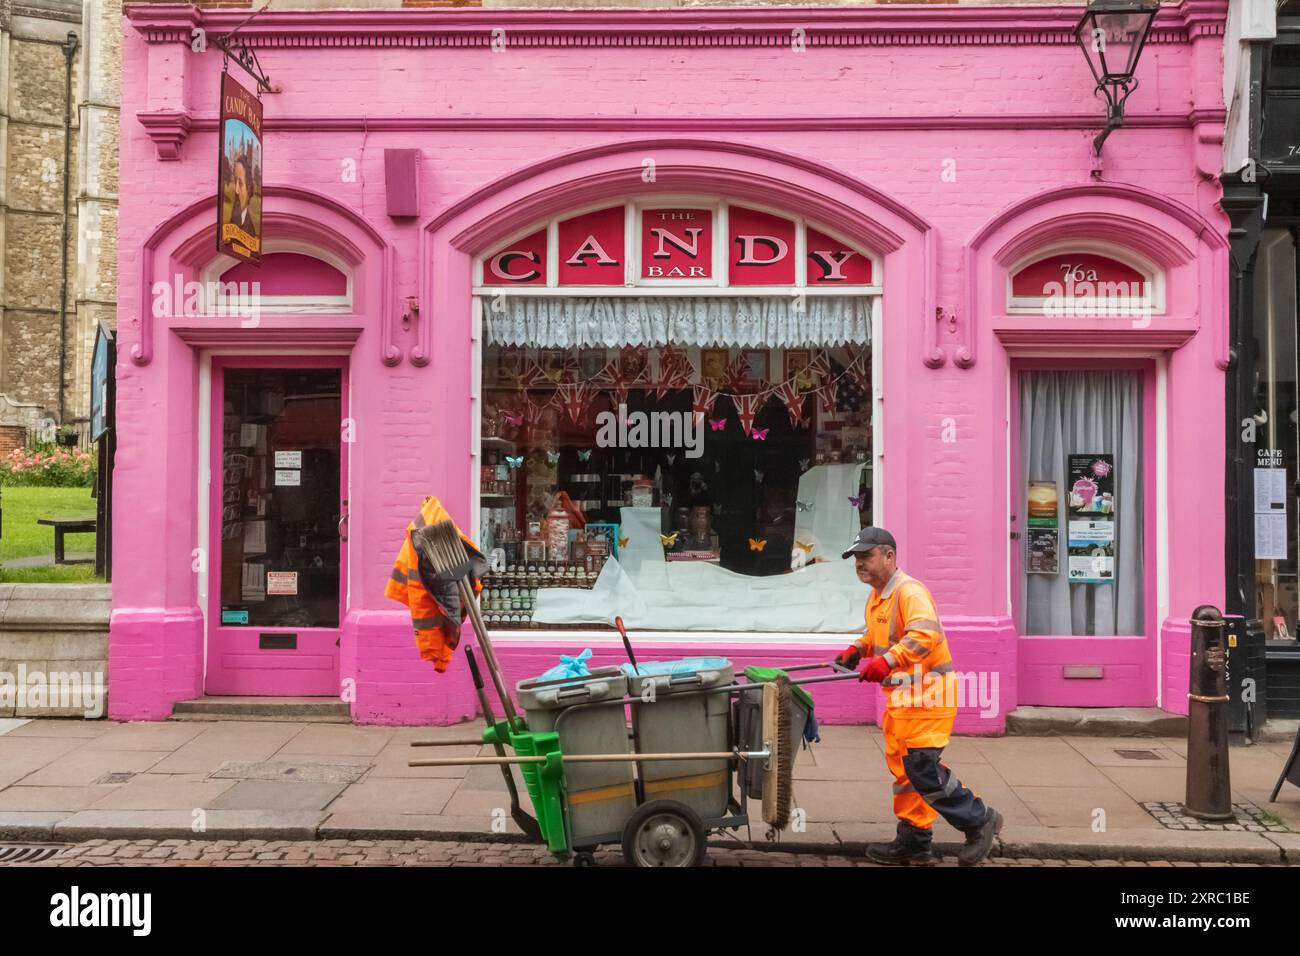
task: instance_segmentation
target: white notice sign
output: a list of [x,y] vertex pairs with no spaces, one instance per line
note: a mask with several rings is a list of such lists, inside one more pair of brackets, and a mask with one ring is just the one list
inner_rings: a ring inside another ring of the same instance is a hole
[[275,472],[275,486],[300,486],[301,470],[285,470],[277,469]]
[[266,594],[271,595],[296,595],[298,591],[297,572],[289,571],[267,571],[265,576],[266,582]]
[[278,469],[300,469],[302,466],[302,450],[285,451],[277,450],[274,454],[274,467]]
[[1285,468],[1254,468],[1254,510],[1257,514],[1272,512],[1285,513],[1287,493]]
[[1287,540],[1288,524],[1285,512],[1276,513],[1258,513],[1254,516],[1255,522],[1255,556],[1257,560],[1286,560],[1288,556]]

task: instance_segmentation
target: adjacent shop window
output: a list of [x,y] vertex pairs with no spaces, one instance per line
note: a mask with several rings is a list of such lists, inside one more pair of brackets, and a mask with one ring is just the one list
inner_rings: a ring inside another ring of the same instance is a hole
[[224,372],[222,431],[222,490],[220,582],[221,626],[338,627],[340,602],[340,471],[341,369],[227,368]]
[[1268,640],[1294,639],[1297,633],[1297,545],[1296,528],[1297,502],[1295,487],[1300,446],[1297,417],[1296,244],[1289,230],[1268,230],[1261,240],[1255,274],[1255,344],[1256,348],[1254,434],[1254,535],[1256,608]]
[[1141,372],[1135,371],[1081,371],[1047,370],[1021,372],[1019,399],[1019,464],[1024,486],[1021,502],[1023,551],[1018,623],[1022,634],[1074,636],[1137,635],[1144,633],[1144,469],[1141,450],[1143,413]]

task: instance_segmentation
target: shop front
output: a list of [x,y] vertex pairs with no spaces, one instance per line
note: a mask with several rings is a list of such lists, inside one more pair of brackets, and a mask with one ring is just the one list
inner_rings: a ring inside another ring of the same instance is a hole
[[[737,666],[825,661],[861,632],[868,589],[838,555],[861,525],[883,524],[898,538],[900,565],[932,589],[961,679],[959,732],[1002,733],[1008,711],[1024,705],[1185,707],[1189,613],[1200,603],[1222,603],[1224,538],[1223,443],[1227,229],[1204,147],[1223,124],[1221,93],[1198,66],[1218,56],[1226,5],[1188,2],[1162,8],[1150,41],[1161,80],[1133,94],[1128,122],[1094,158],[1092,84],[1072,34],[1078,10],[1007,8],[713,11],[263,13],[240,32],[284,90],[263,96],[260,266],[216,252],[212,195],[221,60],[190,48],[191,30],[229,31],[238,17],[163,5],[132,8],[125,25],[124,129],[122,247],[139,252],[123,275],[119,362],[110,716],[164,720],[177,702],[205,696],[339,697],[359,723],[450,723],[474,714],[473,688],[458,661],[442,676],[417,656],[408,612],[383,596],[393,559],[424,495],[436,494],[491,560],[481,603],[509,681],[531,677],[589,646],[596,664],[624,660],[612,619],[622,616],[640,659],[725,655]],[[816,695],[819,720],[874,721],[880,695],[843,683]],[[962,78],[970,70],[999,79],[972,92]],[[835,116],[811,104],[849,95]],[[914,69],[930,77],[923,91],[902,78]],[[981,41],[995,25],[1006,44]]]

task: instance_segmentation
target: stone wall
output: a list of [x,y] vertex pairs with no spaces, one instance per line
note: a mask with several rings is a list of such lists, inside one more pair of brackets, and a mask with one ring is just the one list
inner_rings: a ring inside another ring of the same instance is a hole
[[4,584],[0,586],[0,717],[102,717],[106,714],[107,648],[112,588],[108,585],[30,584]]

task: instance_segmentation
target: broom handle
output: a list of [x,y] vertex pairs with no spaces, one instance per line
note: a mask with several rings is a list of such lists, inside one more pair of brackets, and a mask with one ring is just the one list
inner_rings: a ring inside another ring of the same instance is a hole
[[477,600],[471,591],[467,577],[460,577],[458,581],[462,604],[468,612],[488,669],[498,695],[501,700],[509,726],[513,731],[518,729],[519,719],[513,703],[505,687],[490,639],[481,616]]
[[[770,756],[769,751],[753,751],[755,752],[669,753],[592,754],[560,755],[562,763],[591,763],[718,760],[739,758],[750,759],[762,759]],[[541,763],[547,762],[548,756],[517,756],[490,757],[440,758],[408,761],[410,767]]]

